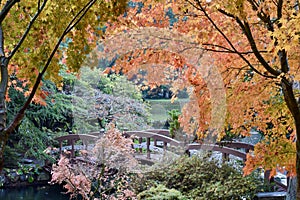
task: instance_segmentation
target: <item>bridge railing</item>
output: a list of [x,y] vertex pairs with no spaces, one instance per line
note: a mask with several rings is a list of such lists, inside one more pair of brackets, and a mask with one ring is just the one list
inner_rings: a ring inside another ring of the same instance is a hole
[[91,142],[95,141],[99,138],[97,136],[84,134],[69,134],[64,136],[53,138],[59,142],[59,151],[60,155],[62,154],[62,150],[63,146],[62,145],[64,141],[67,141],[69,145],[70,143],[71,145],[71,158],[74,158],[75,156],[75,143],[80,140],[81,140],[85,149],[87,150],[88,146]]
[[[150,129],[145,131],[123,131],[124,136],[129,137],[134,137],[133,139],[138,141],[139,145],[138,152],[142,153],[142,149],[141,145],[145,140],[146,144],[146,157],[149,161],[151,158],[151,139],[153,142],[155,147],[161,147],[164,151],[171,147],[180,147],[184,148],[186,153],[190,154],[190,150],[202,150],[217,151],[222,153],[222,160],[229,160],[229,155],[233,155],[246,161],[246,156],[250,150],[254,150],[254,146],[250,144],[239,142],[221,142],[214,144],[186,144],[177,140],[171,138],[168,130],[162,129]],[[59,143],[59,149],[60,155],[62,152],[62,145],[64,141],[68,141],[68,144],[71,144],[71,157],[74,158],[75,156],[75,150],[74,146],[77,141],[81,140],[86,150],[90,143],[97,140],[102,133],[95,132],[90,134],[72,134],[55,138]],[[286,191],[288,186],[286,186],[279,182],[273,180],[274,182]],[[265,177],[267,177],[268,171],[265,172]]]
[[[163,149],[166,150],[168,146],[174,146],[181,147],[185,148],[185,152],[189,154],[191,150],[205,150],[218,151],[223,154],[223,159],[228,159],[230,154],[240,158],[246,161],[246,155],[249,151],[254,149],[254,146],[252,145],[240,142],[222,142],[215,144],[186,144],[177,140],[173,139],[169,137],[170,135],[168,130],[162,129],[152,129],[144,131],[125,131],[124,134],[125,136],[130,137],[134,136],[138,141],[140,145],[146,140],[146,148],[147,158],[150,159],[151,152],[150,150],[151,138],[153,141],[155,147],[159,146],[158,141],[163,142]],[[143,151],[141,147],[137,149],[140,153]],[[237,150],[238,149],[244,149],[244,152]]]
[[[143,139],[145,139],[146,143],[146,155],[147,159],[152,159],[150,158],[151,152],[150,148],[151,142],[151,138],[154,142],[154,146],[158,147],[157,141],[161,141],[163,144],[163,146],[162,146],[164,150],[167,150],[168,146],[168,144],[171,146],[180,146],[181,144],[182,143],[178,141],[167,136],[158,134],[153,132],[143,131],[126,131],[122,134],[127,137],[132,137],[134,136],[133,140],[135,140],[137,139],[140,146],[143,142]],[[138,148],[140,153],[142,153],[142,147]]]

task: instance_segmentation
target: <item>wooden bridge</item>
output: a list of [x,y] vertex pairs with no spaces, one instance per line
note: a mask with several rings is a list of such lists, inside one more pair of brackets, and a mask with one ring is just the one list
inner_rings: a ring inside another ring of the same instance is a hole
[[[210,144],[188,143],[179,141],[171,138],[168,130],[162,129],[151,129],[143,131],[124,131],[123,134],[126,137],[131,137],[134,141],[133,147],[136,151],[136,157],[141,163],[150,165],[155,163],[158,159],[157,157],[161,156],[163,152],[172,152],[176,156],[179,151],[191,155],[193,151],[204,150],[222,153],[222,161],[229,161],[229,155],[231,155],[246,161],[246,155],[250,150],[254,150],[254,146],[250,144],[239,142],[221,142],[214,144]],[[70,150],[72,158],[75,158],[75,151],[81,149],[85,149],[92,148],[94,143],[103,133],[95,132],[87,134],[71,134],[55,138],[59,143],[59,151],[61,155],[63,149],[67,149]],[[287,186],[275,180],[272,180],[285,191],[287,190]],[[82,145],[75,145],[77,141],[82,141]],[[265,174],[265,178],[268,177],[268,170]],[[64,141],[67,145],[68,146],[63,146]]]

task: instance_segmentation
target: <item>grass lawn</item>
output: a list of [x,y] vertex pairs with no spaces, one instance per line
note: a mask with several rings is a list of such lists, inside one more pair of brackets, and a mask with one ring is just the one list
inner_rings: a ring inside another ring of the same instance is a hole
[[168,111],[172,110],[173,109],[177,109],[180,111],[184,104],[188,102],[190,100],[187,98],[185,99],[179,99],[175,100],[172,104],[170,99],[146,99],[146,101],[150,103],[151,109],[150,111],[152,115],[152,120],[155,121],[166,121],[168,117]]

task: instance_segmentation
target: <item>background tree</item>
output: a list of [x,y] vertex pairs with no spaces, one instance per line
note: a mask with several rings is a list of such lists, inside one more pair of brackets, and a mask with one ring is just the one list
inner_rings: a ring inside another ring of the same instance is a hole
[[[295,139],[300,137],[300,112],[298,100],[299,96],[299,33],[300,26],[299,1],[295,0],[291,1],[255,1],[251,0],[221,1],[216,0],[208,1],[193,0],[171,1],[151,1],[145,0],[142,7],[137,5],[127,13],[127,17],[120,18],[122,26],[115,24],[108,28],[111,34],[115,34],[120,30],[145,27],[168,28],[193,37],[193,42],[199,45],[193,49],[203,49],[207,57],[205,65],[213,63],[222,74],[227,96],[227,111],[225,127],[230,125],[238,133],[248,136],[250,129],[254,128],[264,134],[264,140],[256,145],[254,156],[248,155],[245,171],[246,174],[260,166],[272,170],[272,176],[279,170],[288,170],[290,175],[297,175],[300,180],[300,141]],[[196,100],[190,106],[184,107],[180,120],[186,132],[196,131],[190,126],[195,126],[199,137],[207,136],[208,125],[210,121],[211,103],[206,103],[210,95],[207,91],[207,84],[198,71],[177,55],[171,53],[148,48],[146,53],[144,50],[124,56],[123,62],[129,61],[129,65],[119,65],[124,72],[131,70],[132,66],[144,66],[145,62],[169,59],[169,63],[179,69],[185,70],[185,82],[178,82],[177,88],[193,85],[192,97]],[[297,199],[300,199],[300,181],[297,182]],[[217,131],[218,136],[223,136],[225,131]],[[195,123],[191,123],[192,116],[199,116],[194,119]],[[172,35],[161,35],[167,38],[172,39]],[[172,63],[172,56],[174,61],[177,56],[177,61]],[[179,44],[181,38],[176,38]],[[156,72],[162,69],[157,67]]]
[[[60,62],[67,62],[70,71],[77,71],[80,67],[87,54],[94,43],[94,36],[101,35],[103,22],[114,19],[126,10],[126,1],[98,1],[94,0],[66,1],[53,1],[43,0],[29,1],[9,0],[8,2],[0,1],[1,10],[0,15],[0,49],[1,71],[0,96],[0,170],[3,166],[3,153],[8,137],[21,121],[27,108],[33,99],[38,102],[42,94],[40,86],[43,77],[53,81],[57,84],[61,84],[61,80],[59,73],[61,67]],[[10,121],[6,121],[6,112],[7,114],[5,99],[10,76],[13,74],[18,77],[24,84],[28,85],[29,90],[26,94],[27,100],[17,114],[14,119]]]
[[149,129],[151,121],[150,118],[150,106],[142,100],[142,94],[138,87],[124,76],[113,74],[109,75],[103,74],[101,69],[91,69],[86,67],[82,67],[80,73],[80,79],[75,81],[72,93],[72,102],[74,106],[73,113],[73,118],[74,132],[83,134],[94,131],[98,131],[101,129],[105,129],[108,123],[114,123],[119,130],[129,129],[130,130],[138,130]]

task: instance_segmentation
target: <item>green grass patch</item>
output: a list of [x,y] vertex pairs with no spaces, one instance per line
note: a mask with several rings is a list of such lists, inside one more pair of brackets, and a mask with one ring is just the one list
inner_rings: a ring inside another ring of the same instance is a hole
[[151,107],[150,114],[151,112],[152,120],[155,121],[166,121],[168,117],[168,111],[175,109],[177,109],[180,111],[184,104],[188,102],[190,100],[187,98],[185,99],[178,99],[176,100],[172,103],[170,99],[149,99],[145,100],[148,101]]

